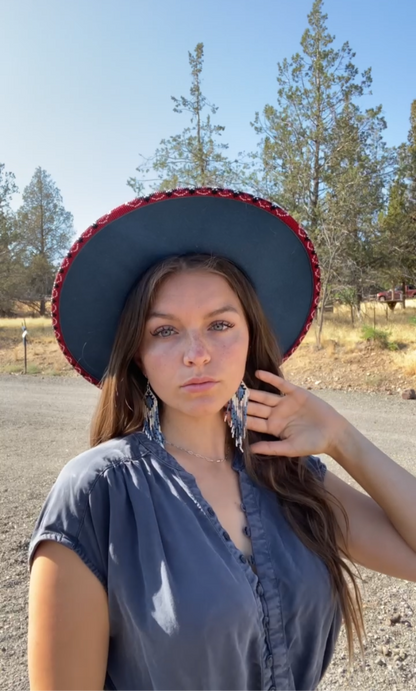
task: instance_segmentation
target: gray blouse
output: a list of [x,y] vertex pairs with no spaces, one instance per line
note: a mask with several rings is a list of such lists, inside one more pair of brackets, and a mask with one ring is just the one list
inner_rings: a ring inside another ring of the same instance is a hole
[[[195,480],[172,456],[140,432],[104,443],[76,457],[64,467],[47,498],[35,526],[29,548],[29,566],[40,540],[55,540],[75,551],[101,582],[109,595],[110,639],[105,689],[132,690],[307,690],[316,688],[331,658],[341,623],[339,603],[332,595],[328,571],[322,561],[303,545],[286,522],[274,492],[254,483],[245,470],[242,455],[236,454],[232,466],[238,473],[247,525],[246,534],[251,537],[256,573],[222,527],[212,507],[204,500]],[[323,479],[326,466],[313,456],[309,458],[309,468]]]

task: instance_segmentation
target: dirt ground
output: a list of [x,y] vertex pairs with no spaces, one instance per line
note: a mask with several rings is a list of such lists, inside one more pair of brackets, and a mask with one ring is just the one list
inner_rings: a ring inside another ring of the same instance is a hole
[[[27,547],[34,523],[52,483],[65,463],[88,446],[88,430],[90,417],[99,392],[79,377],[54,377],[5,375],[0,377],[0,690],[28,689],[26,650],[28,572],[27,567]],[[321,691],[348,689],[407,690],[416,688],[416,588],[414,583],[396,580],[363,569],[363,592],[367,633],[366,657],[363,665],[357,663],[350,678],[347,674],[345,637],[341,634],[333,661],[320,686]],[[398,395],[322,390],[317,394],[333,405],[364,433],[405,468],[416,475],[416,401],[404,401]],[[353,482],[331,459],[323,458],[332,470],[348,481]]]

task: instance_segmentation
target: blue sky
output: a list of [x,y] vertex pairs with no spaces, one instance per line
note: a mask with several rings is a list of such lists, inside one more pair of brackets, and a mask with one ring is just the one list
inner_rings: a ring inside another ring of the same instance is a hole
[[[125,183],[139,162],[139,153],[150,156],[162,138],[182,131],[186,117],[173,113],[170,96],[187,95],[190,83],[187,53],[200,41],[205,44],[204,94],[220,108],[214,121],[225,126],[224,141],[230,144],[230,154],[255,148],[257,138],[249,123],[265,103],[275,103],[277,63],[297,51],[313,0],[175,0],[10,0],[0,4],[1,83],[2,101],[0,112],[0,159],[15,175],[20,191],[28,184],[37,165],[47,169],[60,189],[67,209],[72,212],[77,235],[102,214],[134,196]],[[411,101],[416,98],[416,0],[325,0],[329,31],[336,36],[336,46],[347,40],[356,54],[355,62],[361,71],[371,66],[373,73],[373,95],[365,98],[363,106],[382,104],[387,121],[386,142],[393,146],[407,138]],[[18,206],[20,199],[17,194],[12,205]]]

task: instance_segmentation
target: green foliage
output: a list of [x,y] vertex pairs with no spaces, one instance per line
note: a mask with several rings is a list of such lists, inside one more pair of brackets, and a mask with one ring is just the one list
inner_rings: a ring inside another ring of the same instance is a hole
[[27,373],[33,375],[38,374],[42,371],[41,370],[36,364],[31,363],[27,365]]
[[15,218],[10,206],[11,200],[14,194],[18,192],[14,174],[5,170],[5,164],[0,164],[0,315],[6,315],[12,312],[14,295],[18,286],[20,275],[20,258],[15,223]]
[[215,115],[218,109],[202,92],[202,74],[204,58],[204,43],[198,43],[193,53],[187,52],[191,71],[191,85],[189,97],[171,97],[174,103],[174,112],[180,114],[189,113],[190,123],[181,133],[162,140],[152,157],[144,160],[136,169],[140,177],[131,177],[127,182],[137,196],[143,194],[148,184],[152,190],[161,190],[187,186],[231,186],[237,182],[240,165],[237,161],[230,161],[225,153],[229,146],[220,140],[225,128],[221,125],[213,123],[211,117]]
[[409,158],[408,165],[409,191],[409,197],[413,208],[412,210],[414,215],[413,218],[416,222],[415,206],[416,208],[416,99],[411,103],[410,126],[408,137],[408,154]]
[[389,341],[387,348],[391,351],[395,351],[399,350],[399,344],[393,341]]
[[265,179],[281,203],[293,213],[312,232],[318,231],[327,203],[339,185],[340,178],[347,172],[352,176],[351,157],[357,157],[373,137],[378,138],[385,125],[380,106],[362,113],[355,104],[356,99],[366,94],[371,86],[371,69],[366,70],[361,76],[352,61],[355,56],[347,42],[338,49],[334,49],[334,37],[329,34],[326,24],[327,15],[323,13],[323,0],[315,0],[308,18],[309,25],[301,39],[301,51],[278,65],[278,78],[277,106],[266,105],[261,116],[257,112],[253,126],[262,137],[261,155]]
[[379,235],[376,246],[379,269],[379,273],[390,285],[405,282],[410,282],[416,273],[416,217],[413,221],[409,196],[409,189],[406,174],[405,162],[407,153],[403,146],[401,150],[402,163],[398,170],[396,177],[390,189],[387,211],[380,219],[379,230]]
[[379,347],[383,349],[396,350],[398,349],[398,345],[394,342],[389,342],[389,337],[390,335],[388,331],[381,330],[369,325],[363,325],[362,330],[362,339],[368,342],[371,342]]
[[[357,293],[357,304],[373,277],[373,242],[377,232],[377,219],[384,200],[384,191],[392,155],[383,142],[383,132],[386,126],[380,106],[363,110],[359,106],[360,98],[368,94],[372,83],[371,70],[367,69],[361,74],[353,62],[355,55],[347,42],[339,47],[335,47],[335,38],[329,33],[322,0],[315,0],[308,18],[309,25],[301,38],[301,50],[278,65],[277,104],[266,105],[261,114],[257,113],[253,125],[261,138],[259,160],[262,168],[261,181],[264,190],[298,219],[310,234],[320,259],[322,274],[322,302],[329,296],[329,284],[339,289],[350,287]],[[322,328],[323,309],[318,320]]]
[[357,303],[357,292],[355,288],[351,287],[347,287],[336,292],[335,293],[335,299],[339,301],[342,305],[355,306]]
[[21,239],[28,257],[44,256],[52,264],[56,264],[64,255],[73,236],[73,221],[72,214],[65,209],[60,191],[48,173],[39,166],[35,171],[30,183],[23,191],[23,203],[18,212],[19,230],[21,235]]
[[3,372],[11,374],[23,373],[24,369],[23,365],[21,364],[6,364],[2,366],[0,371]]
[[17,213],[17,225],[20,245],[24,258],[24,270],[21,299],[27,302],[40,302],[40,313],[45,314],[45,299],[50,295],[57,266],[70,244],[73,234],[73,223],[72,214],[65,209],[60,191],[46,171],[38,166],[28,186],[23,191],[23,203]]
[[396,173],[389,191],[387,210],[379,215],[379,232],[376,245],[379,273],[390,285],[400,283],[412,283],[416,274],[416,131],[416,100],[411,104],[410,127],[407,144],[403,144],[398,148],[397,157]]
[[409,318],[409,323],[412,325],[416,326],[416,316],[413,316]]

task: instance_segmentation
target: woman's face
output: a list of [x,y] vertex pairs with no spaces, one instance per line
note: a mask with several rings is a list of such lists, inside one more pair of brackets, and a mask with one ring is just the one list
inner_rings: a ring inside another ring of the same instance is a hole
[[161,286],[146,324],[145,335],[138,357],[141,368],[153,389],[165,405],[191,416],[203,416],[218,413],[237,390],[244,375],[249,344],[249,332],[242,306],[237,296],[223,277],[201,270],[195,270],[176,274],[168,278]]

